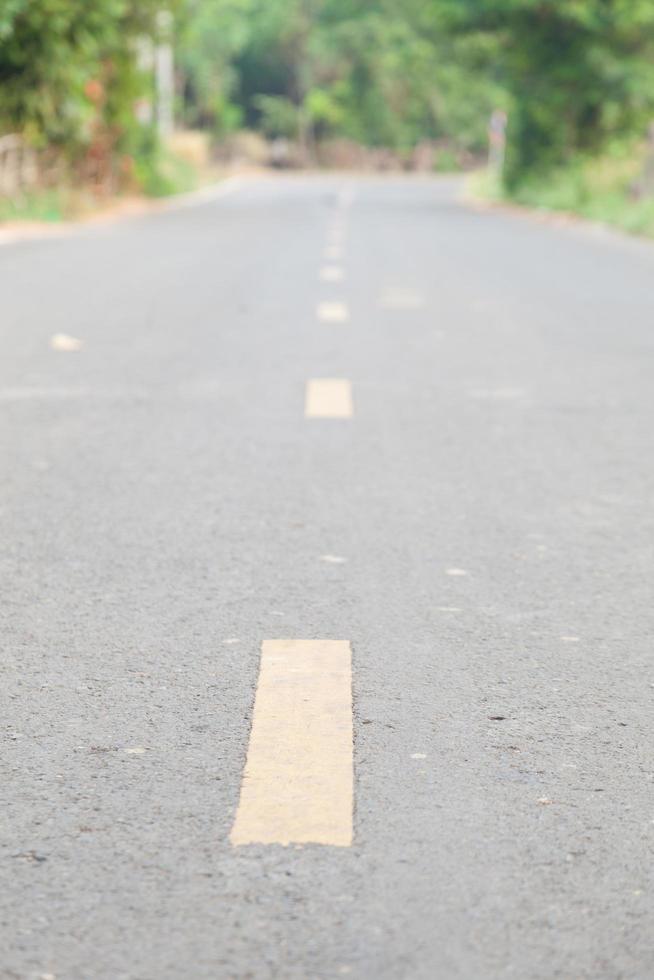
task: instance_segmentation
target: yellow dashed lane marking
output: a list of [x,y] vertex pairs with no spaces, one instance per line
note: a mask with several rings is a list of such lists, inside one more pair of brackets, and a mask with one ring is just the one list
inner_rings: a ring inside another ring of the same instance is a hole
[[352,656],[349,642],[328,640],[270,640],[263,643],[251,734],[237,815],[230,837],[233,846],[252,844],[297,844],[312,843],[344,847],[351,846],[353,837],[353,740],[352,717]]
[[340,282],[344,277],[343,267],[331,265],[329,266],[324,266],[320,272],[320,280],[327,282]]
[[50,342],[51,349],[60,352],[77,352],[81,350],[83,346],[83,342],[77,338],[63,333],[59,333],[52,336]]
[[323,302],[318,305],[317,310],[317,318],[323,322],[338,323],[348,322],[349,318],[349,310],[346,304],[341,302]]
[[305,413],[305,418],[351,418],[353,414],[353,403],[351,383],[345,379],[313,379],[308,382],[306,390]]

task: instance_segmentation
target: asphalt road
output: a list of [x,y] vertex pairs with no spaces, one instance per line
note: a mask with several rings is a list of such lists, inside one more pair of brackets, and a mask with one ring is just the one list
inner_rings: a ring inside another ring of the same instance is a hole
[[[581,227],[561,227],[466,206],[454,181],[333,177],[250,179],[223,197],[50,240],[17,243],[0,248],[0,530],[3,774],[0,976],[5,980],[435,980],[649,980],[654,976],[653,753],[654,246]],[[354,838],[350,846],[235,845],[230,841],[247,753],[262,641],[280,638],[332,639],[351,643],[354,698]],[[353,415],[339,419],[305,418],[305,385],[323,377],[350,381]],[[52,349],[58,333],[80,340],[79,351]],[[320,281],[324,265],[341,267],[343,281]],[[325,302],[344,315],[320,319]]]

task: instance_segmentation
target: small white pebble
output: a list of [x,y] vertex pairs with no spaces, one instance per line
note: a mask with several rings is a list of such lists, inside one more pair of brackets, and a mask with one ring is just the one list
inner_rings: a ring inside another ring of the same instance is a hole
[[345,563],[348,561],[345,557],[334,555],[329,554],[327,555],[322,555],[320,560],[328,563],[339,564]]
[[450,576],[456,577],[467,576],[468,572],[465,570],[458,568],[451,568],[446,570],[446,574]]
[[422,753],[413,753],[410,758],[414,759],[419,760],[427,758],[426,754]]
[[551,799],[547,797],[541,797],[536,801],[541,805],[550,805],[553,803],[552,799]]
[[574,643],[579,642],[579,637],[573,636],[569,636],[565,635],[560,637],[561,642],[567,642]]
[[227,638],[222,641],[224,645],[234,645],[240,643],[240,639],[236,638]]
[[137,746],[131,748],[125,749],[125,754],[137,755],[144,754],[146,751],[145,747]]

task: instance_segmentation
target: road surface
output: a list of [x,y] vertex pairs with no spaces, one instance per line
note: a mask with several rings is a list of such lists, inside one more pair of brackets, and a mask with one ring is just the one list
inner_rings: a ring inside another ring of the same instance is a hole
[[653,753],[654,246],[582,227],[552,225],[465,205],[456,180],[301,176],[245,180],[216,196],[157,214],[0,249],[0,382],[3,794],[0,974],[4,980],[240,980],[645,980],[654,976]]

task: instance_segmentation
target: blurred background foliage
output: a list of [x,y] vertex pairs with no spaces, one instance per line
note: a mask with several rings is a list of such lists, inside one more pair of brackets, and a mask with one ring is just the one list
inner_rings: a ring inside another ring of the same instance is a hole
[[269,135],[310,140],[342,136],[366,145],[408,149],[425,139],[448,137],[465,148],[483,148],[488,115],[500,91],[487,72],[488,40],[479,35],[445,33],[431,24],[429,34],[397,4],[381,0],[196,0],[187,4],[182,16],[178,44],[178,64],[183,80],[182,115],[189,125],[210,125],[220,134],[242,126],[266,131]]
[[[574,185],[577,197],[593,193],[593,177],[584,183],[590,160],[623,158],[629,145],[649,173],[645,136],[654,115],[654,0],[401,0],[175,0],[164,5],[173,17],[177,125],[206,132],[220,142],[245,129],[299,148],[295,158],[304,164],[321,159],[319,148],[334,140],[394,153],[395,162],[407,160],[416,147],[428,143],[439,148],[430,165],[440,170],[485,155],[489,115],[498,107],[508,112],[509,126],[502,192],[527,199],[540,184]],[[17,133],[32,147],[58,154],[75,169],[93,163],[163,194],[168,188],[165,158],[152,118],[137,109],[155,98],[153,77],[143,60],[143,44],[159,44],[161,0],[0,0],[0,133]],[[630,185],[646,196],[651,190],[635,176]],[[621,181],[628,167],[616,165]]]
[[134,39],[154,32],[158,3],[154,0],[95,0],[91,3],[80,0],[0,0],[0,124],[4,129],[20,132],[35,145],[58,145],[74,152],[92,141],[94,127],[100,125],[119,139],[128,130],[133,119],[133,105],[140,88]]

